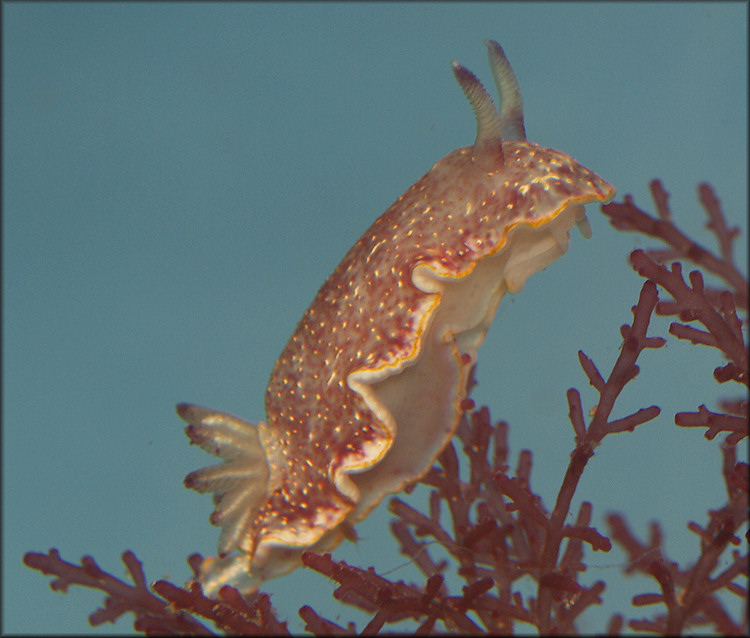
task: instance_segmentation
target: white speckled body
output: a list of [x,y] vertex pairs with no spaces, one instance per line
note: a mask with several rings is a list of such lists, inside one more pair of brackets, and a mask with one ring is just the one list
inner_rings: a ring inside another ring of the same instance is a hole
[[499,45],[489,42],[491,65],[503,107],[499,115],[477,78],[454,62],[454,71],[476,114],[479,132],[473,146],[454,151],[438,162],[366,230],[318,292],[275,365],[266,394],[267,422],[254,426],[229,415],[184,404],[178,407],[191,439],[227,462],[190,474],[185,483],[199,491],[213,491],[217,507],[212,520],[223,527],[219,548],[222,558],[237,549],[240,555],[206,562],[204,584],[210,591],[225,582],[250,588],[295,566],[303,549],[326,550],[339,542],[350,524],[364,517],[382,498],[423,475],[457,429],[468,374],[503,294],[520,290],[528,277],[566,252],[570,227],[585,223],[583,204],[611,200],[613,187],[563,153],[526,142],[518,86]]

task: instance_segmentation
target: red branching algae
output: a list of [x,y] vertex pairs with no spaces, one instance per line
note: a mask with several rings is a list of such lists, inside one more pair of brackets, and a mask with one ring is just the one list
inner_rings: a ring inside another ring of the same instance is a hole
[[[635,206],[631,197],[626,195],[624,203],[613,202],[602,207],[602,212],[609,217],[612,225],[619,230],[633,231],[656,238],[668,245],[668,249],[651,249],[646,252],[651,259],[657,263],[662,263],[673,260],[687,260],[724,280],[731,292],[735,295],[737,306],[746,310],[748,306],[748,284],[747,277],[741,273],[733,260],[732,245],[739,235],[739,229],[728,227],[718,199],[709,184],[699,185],[699,197],[709,219],[706,227],[715,235],[720,247],[720,255],[715,255],[684,234],[673,221],[672,213],[668,205],[668,195],[659,180],[653,180],[649,185],[657,208],[658,220]],[[711,298],[715,298],[716,290],[707,290],[706,295]]]
[[[458,432],[419,483],[430,490],[425,512],[406,501],[416,482],[390,501],[391,531],[402,552],[421,573],[424,582],[408,583],[310,551],[302,555],[304,565],[336,583],[334,599],[368,613],[371,620],[361,629],[331,621],[306,604],[298,610],[307,631],[315,635],[373,634],[410,627],[415,634],[446,632],[462,634],[509,634],[532,630],[542,634],[574,634],[578,619],[588,608],[601,603],[607,585],[602,580],[586,586],[580,581],[591,552],[609,552],[615,544],[628,556],[622,574],[639,574],[652,580],[655,590],[636,594],[631,603],[652,615],[628,620],[623,613],[614,614],[607,623],[606,632],[615,635],[624,629],[672,635],[697,631],[730,635],[747,635],[747,544],[739,538],[748,521],[748,465],[737,459],[737,443],[748,436],[748,357],[744,331],[748,283],[733,261],[733,245],[739,231],[728,226],[715,193],[706,183],[699,186],[699,200],[707,215],[707,227],[718,241],[718,255],[697,243],[679,230],[660,181],[650,184],[657,216],[639,210],[629,196],[601,208],[615,228],[644,234],[663,242],[667,248],[632,251],[629,262],[644,279],[630,322],[620,327],[621,349],[607,374],[580,350],[578,356],[585,378],[598,394],[598,401],[586,413],[578,389],[567,390],[568,416],[575,436],[552,510],[532,488],[533,456],[527,449],[519,452],[512,472],[506,421],[493,421],[487,408],[466,399]],[[582,475],[600,446],[617,444],[610,436],[640,428],[660,415],[658,406],[643,407],[622,418],[610,418],[624,387],[639,374],[638,360],[643,350],[663,348],[667,338],[648,334],[653,314],[675,317],[668,331],[676,339],[715,350],[726,361],[713,371],[717,383],[743,385],[743,398],[727,398],[711,409],[703,402],[673,415],[679,428],[704,428],[707,441],[724,434],[718,467],[727,500],[708,512],[706,520],[685,522],[696,538],[696,558],[681,566],[666,555],[660,523],[651,522],[646,541],[640,540],[621,512],[606,514],[606,535],[592,524],[595,503],[583,502],[575,512],[571,504]],[[196,579],[200,555],[188,558],[195,575],[183,588],[162,580],[148,586],[139,561],[128,551],[122,557],[133,585],[105,573],[90,556],[77,565],[63,561],[55,549],[46,554],[28,553],[23,560],[28,566],[52,577],[52,590],[65,592],[72,584],[104,591],[105,604],[88,618],[92,626],[114,621],[128,611],[135,616],[134,628],[147,634],[207,634],[288,635],[286,623],[279,621],[267,594],[244,595],[230,587],[221,588],[218,600],[205,597]],[[733,616],[726,600],[737,595],[745,600],[745,611]],[[452,571],[463,583],[459,591],[450,590],[446,576]],[[720,280],[720,288],[705,285],[704,274]],[[686,261],[698,268],[683,275]]]

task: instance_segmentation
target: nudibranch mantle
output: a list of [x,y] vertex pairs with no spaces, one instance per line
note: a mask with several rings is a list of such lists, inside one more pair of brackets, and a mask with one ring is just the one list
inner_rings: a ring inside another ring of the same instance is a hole
[[215,506],[210,522],[221,527],[218,559],[205,559],[200,580],[209,596],[227,583],[246,591],[299,565],[303,550],[329,551],[385,497],[424,475],[457,429],[469,373],[503,294],[519,292],[529,276],[566,253],[571,228],[576,225],[588,236],[584,204],[611,201],[615,188],[565,154],[526,141],[518,83],[499,44],[487,41],[490,65],[500,98],[499,113],[478,78],[454,61],[453,71],[477,118],[477,136],[473,146],[455,150],[437,163],[364,232],[318,292],[274,366],[266,394],[267,422],[249,423],[231,415],[188,404],[177,406],[191,441],[224,461],[187,475],[185,485],[200,492],[212,492]]

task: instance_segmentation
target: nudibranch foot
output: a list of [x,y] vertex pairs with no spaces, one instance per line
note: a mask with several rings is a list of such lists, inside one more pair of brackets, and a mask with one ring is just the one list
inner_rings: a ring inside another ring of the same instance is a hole
[[263,582],[283,575],[300,566],[302,553],[311,551],[322,554],[333,549],[345,538],[355,536],[350,527],[345,523],[327,532],[314,544],[301,547],[261,544],[254,554],[244,553],[237,553],[225,558],[205,557],[199,567],[198,578],[205,596],[216,597],[222,586],[229,585],[243,592],[254,592]]
[[247,591],[300,565],[303,551],[326,552],[336,546],[382,499],[424,476],[454,434],[465,409],[470,373],[499,303],[506,293],[518,293],[530,277],[566,253],[571,229],[576,225],[585,237],[591,234],[583,206],[613,199],[615,188],[567,154],[526,141],[521,94],[517,80],[499,44],[487,41],[489,63],[499,97],[499,109],[475,75],[455,61],[452,70],[475,114],[477,130],[474,145],[450,152],[415,183],[368,228],[321,287],[274,366],[266,393],[266,422],[254,425],[230,415],[185,404],[177,406],[191,440],[224,462],[189,474],[184,484],[201,492],[212,492],[216,507],[210,520],[221,528],[218,559],[205,559],[199,578],[208,596],[227,583]]

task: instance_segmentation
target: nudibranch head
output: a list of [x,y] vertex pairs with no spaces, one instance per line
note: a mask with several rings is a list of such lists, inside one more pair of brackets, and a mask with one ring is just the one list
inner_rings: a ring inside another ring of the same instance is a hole
[[473,146],[455,150],[437,163],[368,228],[319,290],[276,363],[266,393],[267,422],[252,424],[224,413],[185,404],[177,406],[191,440],[225,462],[188,474],[185,485],[201,492],[212,492],[216,508],[210,520],[221,528],[218,559],[207,559],[202,568],[202,583],[209,594],[228,583],[246,590],[298,566],[303,550],[327,551],[337,543],[385,497],[424,475],[456,430],[462,410],[468,376],[502,296],[520,291],[529,276],[550,264],[567,250],[571,227],[577,225],[588,235],[584,204],[611,201],[615,188],[565,154],[526,141],[518,83],[499,44],[488,42],[490,64],[500,99],[499,112],[477,77],[454,61],[453,71],[475,113],[478,132]]

